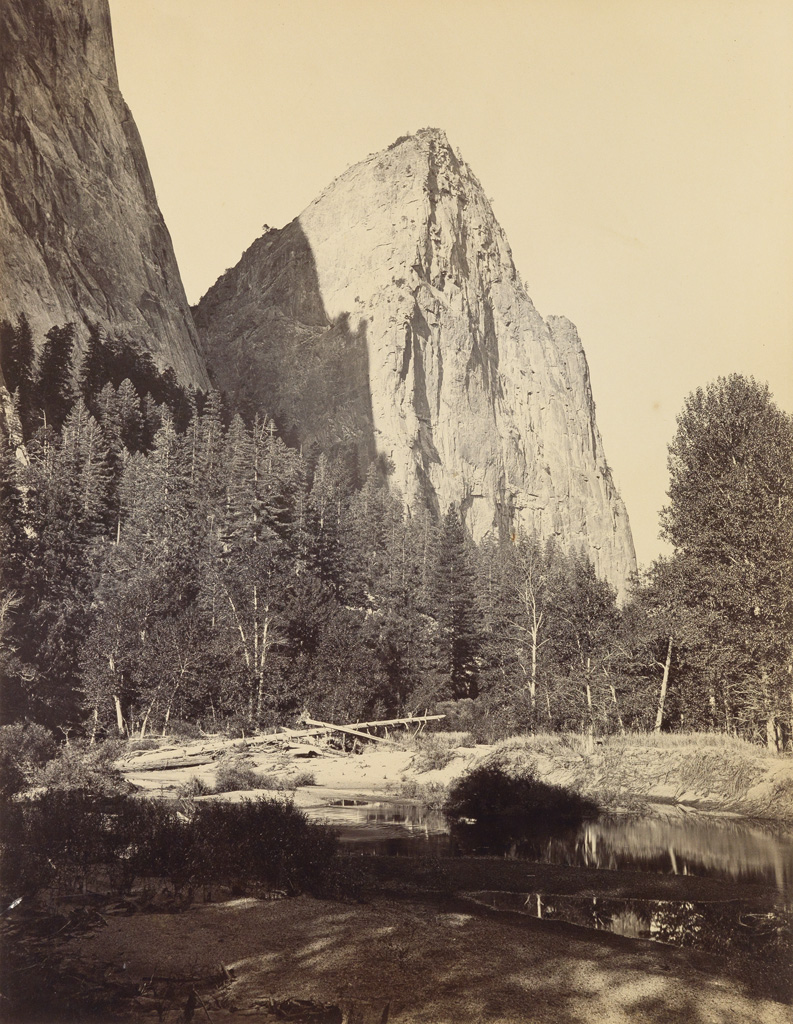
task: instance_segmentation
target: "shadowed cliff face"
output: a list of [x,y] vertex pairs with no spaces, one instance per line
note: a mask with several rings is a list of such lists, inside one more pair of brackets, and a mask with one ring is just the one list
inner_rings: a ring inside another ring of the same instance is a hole
[[[326,451],[341,444],[358,448],[365,461],[371,461],[377,454],[374,441],[367,342],[367,321],[340,310],[331,318],[323,303],[313,252],[298,219],[280,231],[271,230],[255,241],[234,270],[228,272],[212,287],[218,305],[235,313],[227,321],[222,350],[218,350],[213,376],[220,388],[228,393],[233,407],[247,417],[272,416],[289,442],[298,445],[317,441]],[[194,312],[199,331],[206,327],[206,306],[199,305]]]
[[53,324],[74,321],[81,326],[80,339],[88,333],[82,326],[88,318],[124,331],[149,351],[161,368],[171,364],[182,381],[206,387],[208,379],[167,230],[160,213],[140,138],[118,88],[107,0],[4,0],[0,6],[0,226],[3,242],[0,252],[0,317],[11,318],[25,311],[39,340]]
[[[195,315],[214,374],[230,393],[291,408],[296,432],[323,438],[323,422],[371,417],[374,449],[394,463],[393,479],[409,503],[444,510],[451,501],[459,503],[476,540],[491,532],[509,536],[521,527],[588,553],[600,574],[622,592],[636,563],[627,515],[611,478],[596,425],[587,364],[575,327],[563,317],[541,318],[517,275],[509,245],[475,176],[438,131],[427,129],[356,165],[329,186],[290,226],[261,237],[201,300]],[[312,359],[336,366],[334,347],[354,336],[368,350],[347,390],[339,392],[332,419],[314,405],[296,356],[284,364],[282,352],[297,353],[307,332],[312,337]],[[283,249],[296,246],[299,232],[307,253],[301,260],[284,260]],[[306,263],[316,277],[317,293],[306,287]],[[347,324],[347,335],[334,337],[329,325]],[[367,387],[360,378],[364,362],[368,369]]]

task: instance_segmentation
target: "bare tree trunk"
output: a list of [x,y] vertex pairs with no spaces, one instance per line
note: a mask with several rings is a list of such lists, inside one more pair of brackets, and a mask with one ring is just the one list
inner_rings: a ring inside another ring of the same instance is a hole
[[591,667],[591,659],[588,657],[586,661],[585,670],[585,685],[588,717],[587,730],[586,748],[589,753],[594,752],[594,726],[592,696],[590,675]]
[[725,682],[723,689],[723,695],[725,718],[725,731],[731,735],[736,735],[736,730],[730,705],[729,698],[728,688]]
[[125,735],[126,727],[123,716],[120,699],[119,699],[118,695],[114,695],[114,700],[117,722],[117,727],[119,735],[121,736]]
[[664,667],[658,706],[654,728],[654,732],[660,733],[663,720],[664,709],[667,692],[673,646],[673,639],[670,635],[668,642],[667,653]]
[[768,751],[779,752],[779,732],[776,720],[774,714],[769,714],[766,721],[766,740]]
[[[180,682],[177,683],[172,692],[167,704],[164,717],[164,721],[162,735],[165,736],[173,704],[176,694],[180,687],[181,677],[180,678]],[[182,677],[184,674],[184,670],[183,668],[181,675]]]
[[264,610],[265,615],[262,627],[261,649],[258,654],[257,671],[256,716],[260,717],[262,708],[266,657],[268,648],[268,633],[270,624],[269,607],[269,603]]
[[617,697],[616,688],[613,684],[610,684],[610,689],[615,708],[620,731],[621,735],[625,735],[625,727],[622,719]]

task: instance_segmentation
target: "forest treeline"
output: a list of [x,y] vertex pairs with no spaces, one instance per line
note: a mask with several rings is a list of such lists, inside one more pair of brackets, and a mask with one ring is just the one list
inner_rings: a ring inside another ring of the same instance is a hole
[[0,667],[4,682],[3,721],[29,719],[69,733],[90,735],[253,728],[292,721],[302,713],[335,721],[364,720],[444,706],[483,740],[522,730],[720,729],[780,748],[790,743],[793,498],[793,422],[772,403],[766,387],[735,375],[689,397],[670,450],[670,502],[660,524],[675,551],[637,579],[623,608],[584,555],[526,534],[473,544],[454,505],[434,517],[425,510],[407,512],[382,460],[366,464],[356,445],[288,447],[265,412],[250,423],[224,407],[219,394],[188,391],[137,347],[93,329],[81,358],[74,358],[74,326],[53,327],[37,355],[25,317],[0,325],[2,368],[23,426],[27,462],[6,442],[0,462],[2,578],[0,593]]

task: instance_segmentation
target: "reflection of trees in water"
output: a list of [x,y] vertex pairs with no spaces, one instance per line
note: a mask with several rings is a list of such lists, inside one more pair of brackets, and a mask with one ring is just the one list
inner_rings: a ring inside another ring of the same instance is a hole
[[[611,816],[573,828],[550,833],[532,825],[517,831],[514,819],[501,826],[491,821],[487,826],[461,824],[450,827],[454,845],[462,854],[487,853],[557,864],[616,870],[629,868],[662,873],[704,875],[774,882],[780,891],[793,892],[793,838],[745,822],[688,813],[677,817],[634,819]],[[401,853],[423,853],[422,843],[444,852],[448,823],[441,812],[416,802],[381,801],[321,810],[322,816],[336,825],[360,829],[362,835],[347,835],[348,840],[364,841],[369,828],[371,841],[402,836],[408,844],[416,842],[416,849],[405,848]]]
[[792,952],[791,937],[793,913],[785,908],[761,909],[746,902],[698,903],[687,901],[657,901],[595,897],[560,896],[538,893],[480,892],[471,896],[478,901],[499,910],[511,910],[547,920],[556,920],[591,929],[608,931],[628,937],[649,939],[681,947],[695,948],[715,953],[746,955],[789,967]]
[[717,822],[687,817],[679,822],[667,819],[615,820],[585,823],[573,836],[551,837],[535,843],[534,852],[548,862],[616,870],[636,863],[648,870],[679,874],[714,874],[736,878],[759,878],[775,882],[780,891],[793,886],[793,840],[730,820]]
[[619,900],[604,898],[584,898],[544,897],[544,916],[631,937],[643,937],[677,946],[701,949],[716,953],[744,953],[754,956],[783,956],[788,964],[791,950],[791,913],[783,909],[760,910],[743,903],[702,903],[665,901]]

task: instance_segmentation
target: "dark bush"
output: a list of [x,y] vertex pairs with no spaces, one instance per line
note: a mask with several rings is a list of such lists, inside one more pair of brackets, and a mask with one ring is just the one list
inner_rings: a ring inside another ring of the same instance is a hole
[[290,803],[275,799],[262,798],[254,801],[244,800],[240,803],[209,802],[201,804],[191,824],[196,840],[193,852],[196,880],[205,885],[216,880],[233,886],[249,882],[286,889],[291,892],[322,890],[324,877],[336,850],[336,834],[324,826],[311,823],[303,812]]
[[270,778],[247,765],[238,757],[231,756],[224,758],[219,762],[216,774],[214,792],[219,793],[274,788],[269,785]]
[[130,789],[114,762],[125,748],[124,742],[112,740],[100,744],[84,746],[76,744],[61,747],[57,757],[50,761],[36,773],[35,783],[55,790],[71,790],[95,792],[108,796],[117,795]]
[[235,714],[224,719],[220,724],[220,731],[230,738],[242,738],[253,735],[257,732],[257,724],[250,716],[239,714]]
[[170,883],[175,891],[190,894],[194,888],[225,884],[243,891],[258,887],[325,893],[331,883],[337,842],[335,833],[321,825],[310,823],[303,812],[284,801],[263,799],[238,803],[207,802],[195,805],[189,818],[182,814],[177,805],[123,796],[109,799],[97,793],[72,790],[52,790],[5,806],[2,824],[2,886],[7,891],[30,893],[49,885],[72,890],[106,877],[114,891],[128,891],[137,878],[160,878]]
[[188,739],[198,739],[203,735],[198,725],[192,722],[174,718],[169,720],[166,730],[167,735],[173,738]]
[[97,792],[52,789],[28,800],[23,799],[7,806],[3,809],[2,856],[2,886],[30,893],[49,884],[73,889],[85,885],[95,866],[108,863],[117,851],[108,813],[109,801]]
[[36,772],[57,754],[57,745],[50,731],[36,723],[16,723],[0,727],[0,796],[9,797],[34,782]]
[[598,815],[598,807],[594,802],[568,789],[542,782],[529,773],[512,776],[499,765],[483,765],[473,769],[453,784],[443,808],[446,815],[454,822],[471,818],[480,829],[493,828],[503,835],[516,839],[531,833],[551,831],[577,826],[584,819]]

